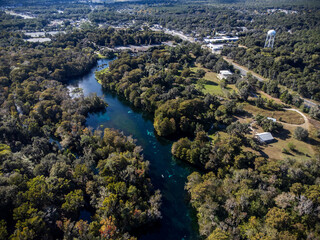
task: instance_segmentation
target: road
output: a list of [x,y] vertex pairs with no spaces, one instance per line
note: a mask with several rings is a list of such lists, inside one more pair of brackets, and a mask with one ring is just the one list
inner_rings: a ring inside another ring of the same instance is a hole
[[251,71],[247,68],[236,63],[232,60],[224,56],[223,59],[234,66],[234,68],[240,71],[241,75],[242,75],[246,76],[248,72],[250,73],[256,78],[260,81],[265,81],[266,79],[262,77],[262,76]]
[[170,30],[165,28],[159,29],[153,27],[149,28],[154,31],[160,31],[164,32],[164,33],[169,35],[176,36],[185,41],[188,41],[194,43],[195,41],[196,40],[192,37],[187,36],[180,32],[174,30]]
[[290,124],[281,122],[282,124],[294,126],[298,127],[299,126],[304,128],[308,130],[309,130],[309,121],[305,114],[304,114],[300,111],[296,109],[292,108],[288,108],[290,109],[284,109],[287,111],[294,111],[301,115],[304,119],[305,122],[302,124]]
[[[239,70],[242,75],[246,76],[249,71],[255,78],[256,78],[260,81],[266,81],[266,79],[260,75],[251,71],[247,68],[236,63],[230,59],[226,58],[228,57],[223,57],[223,59],[234,66],[234,68]],[[179,37],[183,40],[191,42],[195,42],[194,38],[186,36],[180,32],[174,31],[175,30],[161,29],[151,28],[151,30],[156,31],[162,31],[167,34],[174,36],[178,36]],[[305,106],[311,107],[319,105],[307,99],[301,97],[304,101]]]
[[[223,57],[223,59],[234,66],[234,68],[239,70],[241,74],[242,75],[246,76],[249,71],[255,78],[256,78],[260,81],[265,81],[267,80],[260,75],[251,71],[247,68],[236,63],[230,59],[226,58],[228,57]],[[309,107],[317,106],[318,104],[315,103],[307,99],[300,97],[304,100],[304,104]]]

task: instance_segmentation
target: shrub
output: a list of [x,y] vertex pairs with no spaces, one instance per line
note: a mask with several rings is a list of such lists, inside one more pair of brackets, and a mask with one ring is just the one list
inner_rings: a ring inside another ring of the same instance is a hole
[[307,139],[309,134],[308,132],[309,131],[301,127],[297,127],[295,130],[294,135],[295,138],[299,140],[305,140]]
[[296,150],[296,146],[292,143],[290,143],[292,142],[288,143],[288,147],[291,151],[295,151]]
[[283,148],[282,151],[282,153],[287,154],[289,154],[289,151],[285,148]]

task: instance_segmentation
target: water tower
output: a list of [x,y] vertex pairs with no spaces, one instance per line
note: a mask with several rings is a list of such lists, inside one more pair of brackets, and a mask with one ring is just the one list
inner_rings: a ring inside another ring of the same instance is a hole
[[274,43],[276,32],[275,30],[269,30],[267,34],[266,40],[265,43],[265,47],[264,45],[265,49],[267,47],[273,48],[274,44]]

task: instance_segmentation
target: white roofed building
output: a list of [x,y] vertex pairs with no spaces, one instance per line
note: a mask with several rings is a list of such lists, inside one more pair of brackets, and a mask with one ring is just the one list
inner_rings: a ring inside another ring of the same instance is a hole
[[272,121],[275,122],[276,122],[276,119],[275,118],[267,117],[267,119]]
[[221,70],[218,75],[218,77],[220,80],[225,79],[227,79],[227,77],[232,75],[232,73],[228,70]]
[[262,132],[264,133],[259,133],[255,134],[255,137],[262,143],[268,143],[274,141],[274,139],[271,133],[269,132]]
[[213,51],[211,52],[217,52],[222,50],[224,45],[222,44],[214,44],[211,43],[207,44],[207,47]]

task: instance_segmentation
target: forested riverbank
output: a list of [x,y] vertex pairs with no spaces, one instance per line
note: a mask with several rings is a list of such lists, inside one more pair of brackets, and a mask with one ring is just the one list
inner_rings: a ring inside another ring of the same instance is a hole
[[[214,71],[229,67],[222,59],[203,50],[199,50],[195,45],[190,44],[183,47],[152,49],[148,52],[135,55],[123,54],[109,66],[108,71],[97,72],[97,75],[103,86],[123,97],[137,108],[154,114],[154,127],[157,134],[169,138],[183,137],[173,144],[172,153],[176,158],[182,160],[208,172],[207,174],[192,173],[188,178],[186,189],[190,194],[192,204],[197,211],[200,234],[210,239],[230,239],[239,238],[252,239],[269,236],[273,239],[291,238],[296,239],[317,236],[317,229],[313,227],[317,225],[318,218],[314,213],[319,205],[316,195],[319,190],[317,186],[319,162],[316,156],[302,160],[288,157],[285,161],[275,158],[270,159],[262,153],[263,146],[251,136],[252,127],[247,123],[236,119],[249,118],[243,107],[247,104],[253,104],[259,109],[281,110],[283,105],[260,97],[251,99],[250,92],[260,89],[259,83],[251,77],[239,79],[236,76],[225,81],[231,85],[235,80],[238,91],[234,91],[224,99],[209,94],[205,95],[198,84],[207,72],[194,68],[200,64]],[[257,114],[254,118],[258,127],[265,129],[276,135],[290,132],[279,123]],[[307,212],[300,209],[309,206]],[[208,132],[216,133],[209,138]]]
[[[105,111],[107,103],[95,94],[84,96],[81,89],[70,90],[64,85],[68,80],[88,72],[96,62],[97,58],[92,47],[83,32],[76,33],[57,37],[56,41],[46,44],[31,44],[20,42],[21,46],[16,49],[12,42],[3,40],[3,46],[1,50],[1,100],[0,134],[1,138],[0,152],[1,166],[1,238],[24,238],[28,239],[73,237],[109,237],[125,239],[132,239],[129,233],[142,226],[156,222],[160,217],[161,194],[153,188],[148,175],[148,162],[143,159],[140,147],[136,146],[133,139],[125,136],[121,133],[107,128],[101,131],[93,131],[84,126],[89,113]],[[91,212],[92,217],[89,222],[78,218],[83,210]],[[20,37],[18,34],[15,38],[18,42]]]
[[[307,108],[300,97],[319,99],[319,15],[319,8],[315,2],[304,4],[299,0],[290,0],[290,4],[271,0],[263,3],[243,0],[222,3],[204,2],[125,2],[107,3],[56,1],[47,0],[48,8],[36,1],[17,2],[10,0],[11,16],[0,10],[0,239],[140,239],[144,240],[181,239],[251,239],[320,239],[320,122],[320,106]],[[239,37],[239,42],[226,42],[221,55],[205,47],[206,43],[228,35]],[[226,61],[226,56],[266,77],[270,81],[259,81],[250,74],[243,76]],[[50,36],[50,42],[28,42],[26,31],[51,31],[61,32]],[[265,34],[271,28],[277,32],[274,48],[264,48]],[[186,42],[161,32],[164,28],[181,34],[194,43]],[[151,45],[142,52],[126,48],[131,45],[138,46]],[[228,70],[230,74],[224,78],[220,70]],[[99,67],[96,62],[106,64]]]

